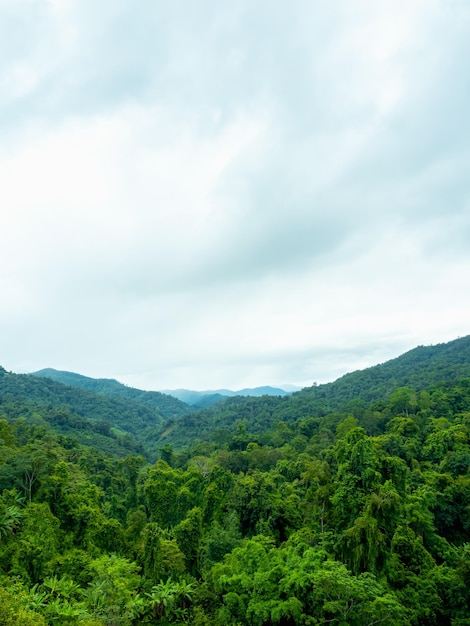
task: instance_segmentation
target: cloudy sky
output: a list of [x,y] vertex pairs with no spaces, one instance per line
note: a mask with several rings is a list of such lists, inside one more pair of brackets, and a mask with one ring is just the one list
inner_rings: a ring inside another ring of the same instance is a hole
[[27,373],[47,366],[115,379],[144,389],[241,387],[269,384],[326,382],[348,372],[384,361],[418,345],[439,343],[470,333],[470,5],[467,0],[234,0],[226,3],[214,0],[0,0],[0,363],[8,370]]

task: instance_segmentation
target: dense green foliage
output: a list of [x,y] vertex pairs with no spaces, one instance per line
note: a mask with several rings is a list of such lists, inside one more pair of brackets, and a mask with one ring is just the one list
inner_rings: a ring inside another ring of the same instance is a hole
[[[206,442],[201,436],[191,448],[163,446],[156,462],[134,452],[106,451],[80,443],[77,437],[61,434],[46,414],[54,408],[34,401],[2,396],[0,411],[0,626],[73,625],[193,624],[197,626],[310,626],[314,625],[461,626],[470,624],[470,378],[457,376],[451,381],[418,386],[395,386],[385,399],[344,404],[324,415],[303,411],[296,417],[288,399],[235,400],[220,406],[222,424],[229,409],[233,427],[209,433],[216,414],[205,424]],[[277,419],[279,406],[288,407],[285,419]],[[0,377],[14,376],[1,370]]]

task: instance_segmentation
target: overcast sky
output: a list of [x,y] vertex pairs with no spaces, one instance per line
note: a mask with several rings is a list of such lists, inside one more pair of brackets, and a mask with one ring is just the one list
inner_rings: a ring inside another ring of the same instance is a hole
[[197,389],[325,382],[351,371],[384,361],[418,345],[444,342],[470,333],[470,3],[466,0],[231,0],[0,0],[0,364],[10,371],[29,372],[48,367],[115,379],[143,389],[188,388]]

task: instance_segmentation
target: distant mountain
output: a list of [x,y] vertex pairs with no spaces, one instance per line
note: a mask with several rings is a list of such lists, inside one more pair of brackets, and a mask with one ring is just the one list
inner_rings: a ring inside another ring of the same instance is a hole
[[100,378],[96,379],[72,372],[56,370],[51,368],[46,368],[30,374],[33,376],[44,378],[49,378],[55,381],[69,386],[76,387],[104,395],[108,397],[131,400],[157,411],[160,416],[167,419],[181,416],[194,410],[183,401],[171,395],[156,391],[146,391],[126,386],[114,379]]
[[349,413],[364,409],[372,403],[385,401],[397,388],[406,387],[419,391],[443,383],[450,383],[470,377],[470,335],[447,343],[430,346],[420,346],[392,360],[369,368],[344,375],[335,382],[309,387],[290,395],[280,397],[264,396],[260,398],[232,397],[192,415],[188,415],[164,431],[166,441],[174,446],[193,445],[199,441],[219,440],[231,432],[236,424],[242,421],[250,433],[261,433],[281,422],[288,422],[303,418],[320,418],[334,412]]
[[190,405],[197,407],[205,407],[210,406],[230,397],[241,396],[256,397],[260,397],[264,395],[279,396],[285,396],[290,394],[293,390],[287,390],[283,388],[279,388],[268,386],[263,386],[254,388],[246,388],[236,391],[224,389],[201,391],[197,391],[185,389],[167,390],[162,390],[162,393],[170,395]]
[[298,391],[300,391],[303,387],[297,385],[289,384],[284,384],[279,386],[280,388],[281,389],[285,391],[290,393]]
[[235,397],[237,395],[241,396],[260,397],[266,395],[281,396],[290,395],[291,392],[286,390],[282,388],[278,388],[269,386],[260,386],[262,387],[250,388],[245,388],[232,393]]

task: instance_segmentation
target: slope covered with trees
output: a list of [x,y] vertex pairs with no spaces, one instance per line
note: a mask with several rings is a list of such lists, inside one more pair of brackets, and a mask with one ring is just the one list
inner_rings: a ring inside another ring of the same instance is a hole
[[408,386],[416,390],[423,389],[434,383],[453,381],[466,377],[470,377],[470,335],[447,343],[428,346],[419,346],[394,359],[390,360],[385,363],[347,374],[332,383],[310,387],[299,392],[300,396],[311,395],[315,398],[315,405],[319,411],[330,411],[338,408],[346,402],[359,398],[366,402],[378,400],[385,400],[396,387]]
[[31,374],[36,377],[48,378],[66,385],[83,389],[104,395],[109,397],[130,400],[146,406],[155,410],[158,414],[167,419],[180,416],[188,413],[193,410],[188,404],[170,395],[154,391],[146,391],[130,387],[119,382],[113,379],[96,379],[71,372],[55,370],[51,368],[47,368]]
[[29,414],[38,416],[50,423],[59,432],[76,436],[83,443],[91,442],[102,436],[121,441],[129,448],[138,445],[140,450],[155,456],[158,445],[158,437],[163,425],[168,417],[179,417],[186,409],[189,413],[192,408],[177,400],[162,394],[156,394],[163,397],[163,405],[159,408],[154,401],[141,402],[139,398],[132,398],[132,392],[137,390],[129,390],[131,395],[106,393],[68,385],[52,380],[53,378],[11,373],[0,367],[0,401],[8,407],[9,414],[15,415],[14,403],[19,403],[22,408],[27,404]]
[[[232,428],[180,449],[164,445],[156,463],[130,451],[126,456],[107,454],[56,432],[54,424],[32,420],[27,404],[16,401],[17,413],[10,414],[11,401],[2,396],[0,425],[0,623],[11,626],[80,624],[85,626],[151,624],[183,624],[201,626],[305,626],[333,624],[353,626],[468,625],[470,607],[470,378],[456,376],[453,380],[423,385],[418,391],[410,386],[395,386],[387,397],[324,413],[295,415],[290,411],[261,430],[257,404],[239,404],[239,419]],[[266,414],[276,408],[264,405]]]
[[165,441],[177,448],[199,441],[223,440],[241,419],[250,424],[251,432],[260,433],[272,427],[279,421],[290,421],[303,417],[321,417],[336,411],[360,415],[368,404],[387,400],[396,388],[407,386],[417,392],[435,383],[455,381],[470,376],[470,335],[444,344],[416,348],[386,363],[348,374],[331,383],[309,387],[285,397],[264,396],[260,398],[231,398],[197,413],[185,416],[181,421],[175,421],[164,427]]

